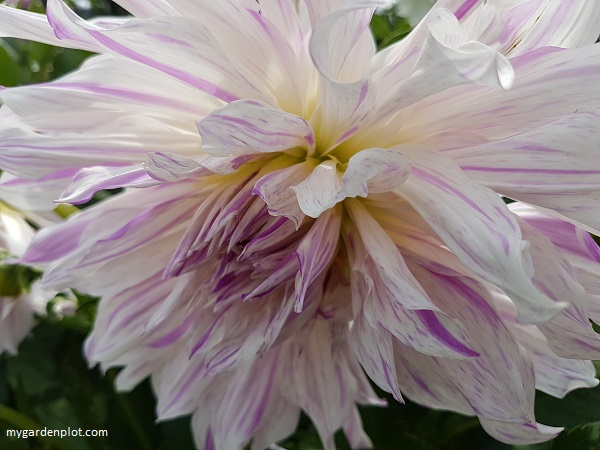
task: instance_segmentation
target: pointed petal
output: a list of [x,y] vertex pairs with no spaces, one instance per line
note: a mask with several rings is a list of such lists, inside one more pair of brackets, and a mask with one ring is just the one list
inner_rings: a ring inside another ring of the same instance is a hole
[[445,243],[464,264],[484,279],[504,289],[519,306],[520,320],[530,323],[546,322],[568,305],[563,301],[552,299],[534,284],[531,257],[527,251],[527,244],[522,238],[518,224],[499,196],[492,191],[482,187],[469,179],[448,159],[441,155],[424,150],[410,155],[414,167],[409,178],[397,191],[413,206]]
[[582,388],[598,386],[598,381],[595,377],[596,372],[593,363],[590,361],[567,359],[556,356],[549,346],[543,334],[533,326],[526,326],[510,323],[511,332],[526,349],[534,364],[536,388],[557,398],[562,398],[568,393],[575,389]]
[[130,166],[111,168],[100,166],[95,167],[83,169],[76,174],[73,179],[73,183],[64,191],[58,201],[75,204],[81,204],[90,201],[96,192],[106,189],[129,188],[133,187],[140,188],[151,186],[158,184],[156,180],[149,176],[144,168],[140,166]]
[[585,290],[577,281],[570,265],[545,236],[521,221],[520,225],[523,236],[530,244],[529,250],[535,270],[533,281],[536,286],[551,298],[558,300],[565,300],[569,302],[569,306],[547,322],[539,324],[538,328],[546,337],[550,346],[558,356],[576,359],[597,359],[600,355],[600,336],[593,329],[588,319],[589,314],[585,298]]
[[494,438],[502,442],[510,444],[521,445],[533,444],[548,441],[556,437],[564,428],[551,427],[538,423],[511,423],[486,420],[481,419],[481,424],[484,430]]
[[[373,272],[380,277],[386,296],[398,303],[402,308],[418,310],[427,310],[434,311],[438,309],[429,298],[423,288],[411,273],[396,246],[387,233],[362,205],[357,200],[346,200],[345,206],[359,234],[345,239],[351,246],[351,250],[354,254],[353,271],[358,271],[368,276]],[[373,270],[365,264],[368,257],[372,260]]]
[[351,343],[354,353],[367,374],[380,388],[392,394],[397,401],[403,402],[399,387],[394,360],[391,334],[385,330],[376,330],[368,324],[363,313],[359,313],[358,317],[354,320],[351,333]]
[[533,366],[526,353],[522,350],[493,307],[490,294],[484,286],[476,281],[465,277],[439,275],[435,273],[417,266],[411,266],[412,271],[426,288],[431,297],[442,310],[462,323],[482,354],[474,359],[459,361],[436,358],[434,364],[460,391],[479,417],[510,422],[532,420],[534,416],[533,408],[535,383]]
[[332,260],[338,247],[338,243],[341,221],[342,221],[341,212],[331,210],[323,214],[315,221],[294,252],[299,264],[299,270],[295,281],[296,299],[295,312],[301,312],[305,296],[308,289],[312,282],[328,267]]
[[35,41],[51,45],[70,48],[75,48],[94,52],[98,51],[98,47],[91,43],[80,42],[79,40],[74,40],[57,37],[54,32],[45,15],[31,12],[4,5],[0,5],[0,36],[5,37],[11,37]]

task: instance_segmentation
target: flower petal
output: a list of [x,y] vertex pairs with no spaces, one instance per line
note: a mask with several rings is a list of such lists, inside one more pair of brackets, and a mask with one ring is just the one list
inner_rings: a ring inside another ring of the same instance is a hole
[[520,134],[465,149],[459,149],[446,153],[454,159],[469,176],[481,184],[509,197],[552,210],[600,233],[600,211],[597,201],[600,195],[600,163],[597,157],[597,141],[600,136],[600,110],[590,110],[567,116]]
[[333,207],[338,201],[338,195],[341,189],[341,176],[337,169],[337,163],[333,161],[325,161],[316,166],[307,178],[300,183],[291,187],[297,197],[298,203],[301,209],[307,216],[315,218],[319,217],[323,212]]
[[[454,90],[438,94],[421,102],[404,120],[402,132],[414,136],[428,136],[448,131],[455,132],[472,132],[489,139],[496,139],[513,135],[547,123],[565,115],[571,115],[585,105],[594,106],[600,103],[600,46],[594,45],[588,47],[573,49],[544,48],[510,59],[516,74],[514,85],[507,91],[472,87]],[[451,104],[453,108],[443,108],[447,104]]]
[[[178,153],[189,154],[197,149],[199,142],[198,137],[170,126],[153,118],[141,116],[129,116],[106,122],[89,130],[84,134],[72,131],[67,133],[41,133],[21,128],[11,128],[0,130],[1,141],[0,148],[0,163],[4,169],[24,178],[39,178],[53,172],[71,168],[105,164],[109,166],[117,166],[143,162],[148,152],[163,150],[164,146]],[[22,164],[22,158],[27,158],[28,164]]]
[[299,164],[295,164],[285,168],[266,174],[257,181],[251,193],[259,196],[267,205],[269,213],[274,216],[283,216],[293,220],[297,230],[305,217],[300,207],[295,193],[292,189],[293,184],[300,182],[309,176],[314,166],[308,162]]
[[110,54],[129,61],[134,61],[157,70],[173,78],[214,96],[224,101],[232,101],[246,94],[253,97],[266,98],[249,85],[232,65],[214,41],[214,37],[204,24],[179,17],[158,17],[142,20],[132,19],[120,26],[108,30],[94,25],[79,18],[60,0],[49,0],[47,10],[48,19],[58,37],[81,42],[85,46],[93,45]]
[[401,395],[395,368],[394,362],[392,342],[392,335],[386,330],[376,330],[367,323],[364,313],[360,312],[354,322],[351,331],[351,345],[355,354],[361,365],[370,378],[382,389],[393,394],[394,398],[398,401],[404,403]]
[[388,65],[374,75],[383,86],[388,86],[382,105],[375,117],[371,118],[376,124],[377,120],[435,94],[455,86],[466,84],[483,85],[508,89],[514,81],[514,72],[510,62],[495,49],[478,42],[470,40],[456,18],[450,11],[443,9],[434,9],[428,19],[429,32],[416,60],[410,54],[406,57],[414,61],[410,77],[406,76],[406,69],[401,65]]
[[98,51],[98,47],[92,43],[87,43],[76,40],[58,38],[55,34],[45,15],[31,12],[4,5],[0,5],[0,36],[5,37],[10,37],[31,40],[51,45],[70,48],[77,48],[94,52]]
[[197,123],[198,129],[203,141],[203,149],[209,154],[215,156],[227,156],[260,153],[281,152],[298,148],[304,149],[309,153],[313,151],[315,140],[310,125],[302,118],[261,102],[252,100],[240,100],[229,104],[221,109],[216,111]]
[[130,166],[111,168],[100,166],[95,167],[83,169],[76,174],[73,179],[73,183],[64,191],[58,201],[75,204],[81,204],[90,201],[96,192],[106,189],[127,188],[133,187],[140,188],[151,186],[158,184],[156,180],[149,176],[144,168],[140,166]]
[[340,211],[330,210],[318,217],[308,232],[302,239],[294,253],[298,260],[299,266],[299,271],[295,279],[296,303],[294,309],[297,313],[302,311],[304,299],[309,286],[330,264],[338,247],[338,241],[342,219]]
[[498,440],[505,443],[519,445],[524,445],[544,442],[552,439],[558,435],[564,428],[551,427],[538,423],[522,423],[524,424],[502,422],[485,420],[480,421],[484,430],[493,437]]
[[345,172],[342,178],[341,191],[345,197],[366,197],[369,193],[373,194],[389,192],[402,184],[408,177],[410,170],[410,161],[408,157],[398,151],[390,149],[367,149],[359,152],[350,158]]
[[72,181],[74,176],[79,172],[79,168],[67,169],[57,172],[51,173],[39,179],[33,180],[20,179],[7,172],[2,173],[0,184],[0,198],[9,203],[23,210],[40,211],[53,211],[56,207],[55,201]]
[[444,242],[461,260],[468,267],[484,279],[504,289],[519,306],[520,320],[529,323],[545,322],[557,314],[567,303],[552,299],[533,284],[534,269],[524,241],[516,221],[499,196],[475,183],[465,176],[452,161],[441,155],[424,149],[420,152],[408,153],[414,163],[410,178],[396,190],[417,210]]

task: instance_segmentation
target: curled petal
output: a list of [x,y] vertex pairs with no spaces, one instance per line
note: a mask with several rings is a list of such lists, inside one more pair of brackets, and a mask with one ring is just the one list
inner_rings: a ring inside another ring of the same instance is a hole
[[227,156],[260,153],[281,152],[297,148],[301,148],[311,153],[314,147],[314,137],[311,127],[304,119],[258,101],[250,100],[240,100],[229,104],[223,108],[212,113],[196,124],[203,141],[203,149],[212,156]]
[[101,166],[83,169],[76,174],[73,179],[73,183],[64,191],[58,201],[75,204],[85,203],[91,200],[95,193],[101,190],[107,189],[128,188],[132,187],[141,188],[156,185],[158,182],[147,174],[146,170],[140,166],[129,166],[113,168],[108,168]]
[[399,151],[382,149],[368,149],[360,152],[350,158],[345,172],[342,178],[341,191],[345,197],[365,197],[370,193],[375,194],[388,192],[400,186],[408,177],[410,170],[410,159]]

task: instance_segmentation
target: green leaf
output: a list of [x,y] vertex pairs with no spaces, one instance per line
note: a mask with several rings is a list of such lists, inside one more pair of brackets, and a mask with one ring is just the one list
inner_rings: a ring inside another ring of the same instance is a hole
[[596,421],[600,418],[600,386],[590,389],[578,389],[570,393],[563,399],[558,399],[542,393],[538,392],[536,396],[536,416],[538,421],[545,424],[555,426],[561,426],[570,428]]
[[599,421],[587,424],[578,426],[570,430],[564,432],[555,439],[552,443],[551,450],[598,450],[600,447],[600,421]]
[[0,85],[7,86],[15,86],[20,83],[21,73],[21,69],[19,63],[19,58],[18,53],[3,40],[0,38]]

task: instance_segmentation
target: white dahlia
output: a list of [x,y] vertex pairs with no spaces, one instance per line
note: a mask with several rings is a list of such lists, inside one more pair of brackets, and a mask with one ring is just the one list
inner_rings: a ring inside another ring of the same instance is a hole
[[[13,203],[87,202],[98,189],[125,188],[124,192],[38,234],[21,262],[46,268],[43,281],[48,288],[76,288],[102,297],[95,327],[85,346],[88,359],[104,368],[122,366],[117,387],[128,390],[150,375],[157,396],[159,420],[190,413],[199,449],[262,449],[294,432],[301,409],[312,418],[326,449],[334,449],[333,433],[342,427],[354,449],[370,447],[356,405],[379,404],[366,376],[401,402],[403,395],[423,405],[477,415],[486,431],[503,442],[528,443],[549,440],[561,430],[536,423],[533,406],[535,388],[560,397],[573,388],[597,385],[591,360],[600,356],[600,342],[588,319],[600,320],[600,253],[587,231],[600,232],[600,47],[594,44],[600,29],[600,2],[585,0],[441,0],[407,38],[377,54],[369,28],[371,14],[384,2],[363,0],[119,0],[136,18],[81,20],[60,0],[49,0],[47,17],[0,6],[0,33],[100,53],[76,72],[52,83],[1,90],[0,167],[22,179],[12,182]],[[502,197],[519,201],[507,207]]]

